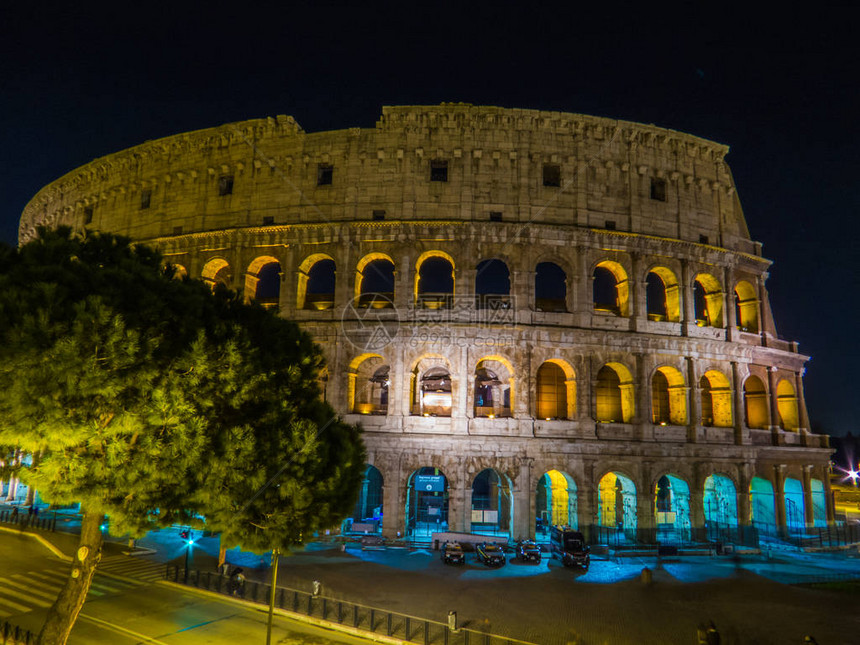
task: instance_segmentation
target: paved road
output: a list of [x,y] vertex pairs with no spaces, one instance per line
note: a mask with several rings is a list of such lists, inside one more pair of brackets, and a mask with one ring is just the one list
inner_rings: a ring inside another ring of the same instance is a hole
[[[72,645],[120,645],[143,643],[154,645],[175,645],[264,643],[267,617],[263,611],[229,599],[214,599],[192,591],[181,591],[152,581],[161,578],[162,564],[121,555],[107,556],[95,576],[88,598],[70,639]],[[0,581],[0,617],[22,628],[38,631],[49,608],[58,594],[70,567],[32,540],[21,536],[0,533],[0,561],[4,562]],[[273,631],[273,642],[305,645],[364,644],[368,641],[317,628],[276,616]]]

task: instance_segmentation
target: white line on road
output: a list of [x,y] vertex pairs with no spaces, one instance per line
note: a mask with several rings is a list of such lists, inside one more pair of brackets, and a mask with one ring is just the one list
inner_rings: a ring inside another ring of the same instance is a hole
[[110,622],[81,613],[79,617],[111,630],[117,633],[137,639],[141,642],[157,645],[169,645],[165,642],[120,626]]

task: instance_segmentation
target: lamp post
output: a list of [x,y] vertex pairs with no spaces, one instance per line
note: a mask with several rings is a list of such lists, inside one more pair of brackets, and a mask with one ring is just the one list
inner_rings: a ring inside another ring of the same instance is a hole
[[271,636],[273,620],[273,615],[275,600],[277,581],[279,556],[280,554],[279,549],[274,548],[272,554],[272,576],[270,598],[268,617],[266,645],[271,645]]
[[180,536],[186,541],[186,547],[184,569],[184,584],[187,584],[189,573],[189,567],[193,562],[193,558],[191,558],[191,554],[194,542],[191,530],[180,532]]

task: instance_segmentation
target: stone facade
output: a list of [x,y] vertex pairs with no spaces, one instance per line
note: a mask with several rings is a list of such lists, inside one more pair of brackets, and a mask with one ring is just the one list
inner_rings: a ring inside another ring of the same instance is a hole
[[[685,486],[690,527],[720,524],[712,508],[714,475],[734,487],[734,523],[787,528],[817,524],[833,521],[827,470],[830,451],[826,437],[810,434],[801,381],[806,360],[795,343],[778,338],[765,287],[769,262],[750,238],[725,155],[729,148],[686,134],[640,124],[573,114],[445,104],[431,107],[386,107],[376,127],[305,134],[291,117],[252,120],[160,139],[96,160],[43,188],[25,208],[19,238],[26,242],[40,225],[104,230],[156,246],[186,274],[230,286],[296,320],[315,336],[329,360],[325,396],[347,420],[363,423],[370,462],[382,477],[383,532],[390,535],[414,532],[421,523],[419,506],[453,531],[487,527],[514,536],[535,535],[536,518],[559,519],[547,496],[564,495],[569,511],[563,523],[654,532],[676,509],[657,492],[671,474],[676,499]],[[446,491],[429,502],[416,493],[414,472],[430,467],[446,477]],[[489,468],[491,500],[480,503],[495,516],[476,516],[475,477]],[[754,480],[770,490],[772,509],[752,510]],[[564,473],[565,492],[550,487],[547,473]],[[259,291],[275,275],[273,294]],[[617,516],[606,496],[618,494]],[[796,499],[786,481],[801,485]],[[603,485],[611,472],[615,490]]]

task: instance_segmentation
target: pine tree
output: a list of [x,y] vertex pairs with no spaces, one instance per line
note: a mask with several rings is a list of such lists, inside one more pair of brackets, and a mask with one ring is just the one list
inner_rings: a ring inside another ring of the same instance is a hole
[[[297,326],[258,307],[243,304],[235,294],[219,288],[214,294],[199,281],[175,280],[156,252],[108,234],[77,238],[64,230],[40,232],[40,238],[17,249],[0,248],[0,431],[5,466],[53,504],[81,503],[81,540],[66,583],[47,617],[39,642],[65,643],[84,601],[101,554],[101,526],[107,514],[111,532],[138,536],[153,528],[204,521],[208,529],[220,531],[224,542],[261,552],[299,542],[311,532],[334,524],[348,512],[357,494],[366,457],[358,430],[340,421],[328,405],[321,403],[315,377],[322,363],[321,352]],[[32,460],[13,459],[20,454],[31,454]]]

